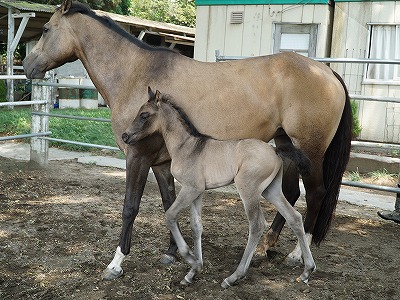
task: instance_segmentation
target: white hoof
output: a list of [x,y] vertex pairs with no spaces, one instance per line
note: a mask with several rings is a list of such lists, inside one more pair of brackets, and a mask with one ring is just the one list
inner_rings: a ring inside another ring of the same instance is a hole
[[123,274],[123,269],[118,270],[106,268],[103,272],[102,278],[104,279],[102,280],[106,280],[108,281],[116,279],[122,276]]

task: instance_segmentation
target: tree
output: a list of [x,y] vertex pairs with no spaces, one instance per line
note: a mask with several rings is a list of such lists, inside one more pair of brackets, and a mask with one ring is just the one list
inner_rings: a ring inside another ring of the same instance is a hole
[[[122,14],[124,12],[123,8],[125,4],[131,2],[128,0],[79,0],[79,2],[88,4],[92,9],[96,9],[106,11],[117,12],[117,10],[120,10]],[[31,0],[32,2],[44,4],[54,5],[58,5],[60,4],[62,0]],[[121,3],[125,3],[122,6]],[[127,8],[125,12],[128,12]]]
[[163,22],[192,27],[195,27],[196,18],[195,15],[195,0],[131,0],[131,6],[130,11],[131,15],[144,19]]

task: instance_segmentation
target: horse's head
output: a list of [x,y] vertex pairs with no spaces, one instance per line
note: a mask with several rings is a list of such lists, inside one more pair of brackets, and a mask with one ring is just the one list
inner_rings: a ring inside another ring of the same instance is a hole
[[70,25],[68,12],[72,4],[72,0],[64,0],[60,8],[53,14],[48,23],[43,26],[42,36],[29,55],[24,59],[23,64],[26,76],[29,78],[39,79],[44,77],[46,71],[53,69],[64,64],[64,63],[73,61],[77,59],[75,52],[73,34],[72,29]]
[[160,123],[158,118],[160,111],[159,107],[162,100],[161,97],[161,93],[157,90],[155,94],[150,87],[148,87],[149,100],[144,104],[140,107],[139,111],[131,125],[126,129],[122,136],[123,141],[128,144],[133,144],[155,133],[160,131]]

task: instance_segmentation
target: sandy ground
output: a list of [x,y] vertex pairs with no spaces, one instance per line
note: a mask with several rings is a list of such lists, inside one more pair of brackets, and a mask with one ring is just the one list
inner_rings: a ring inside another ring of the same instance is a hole
[[[112,282],[101,280],[102,271],[112,259],[118,240],[121,223],[121,212],[125,186],[124,171],[112,168],[78,164],[74,161],[52,162],[46,170],[34,169],[28,163],[0,157],[0,299],[253,299],[400,299],[400,225],[378,219],[375,209],[339,202],[337,213],[328,237],[319,247],[313,246],[312,251],[318,268],[308,285],[293,281],[303,270],[299,267],[289,267],[283,264],[284,257],[292,250],[296,241],[291,231],[285,227],[277,247],[269,251],[267,258],[252,263],[247,275],[239,284],[224,291],[219,283],[235,269],[243,252],[247,237],[247,223],[240,199],[235,194],[219,192],[206,192],[204,199],[203,220],[204,229],[203,242],[204,270],[190,287],[183,287],[178,284],[190,266],[182,261],[168,267],[159,264],[159,260],[168,243],[169,237],[164,224],[164,215],[157,186],[153,183],[148,183],[141,203],[141,209],[134,225],[131,253],[123,265],[126,275]],[[190,241],[190,231],[187,213],[183,213],[180,224],[184,235]],[[274,213],[273,207],[267,203],[262,203],[267,220],[271,223]],[[304,208],[300,204],[299,210],[304,213]]]

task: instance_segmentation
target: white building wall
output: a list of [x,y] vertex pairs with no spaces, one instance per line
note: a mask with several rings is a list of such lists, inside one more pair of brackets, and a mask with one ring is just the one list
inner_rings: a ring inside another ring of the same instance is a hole
[[[328,5],[227,5],[225,6],[198,6],[196,12],[196,38],[194,58],[201,61],[215,61],[215,50],[220,50],[220,55],[233,56],[255,56],[272,54],[273,50],[273,44],[274,24],[283,22],[287,23],[308,24],[313,23],[318,25],[318,29],[317,48],[316,52],[318,57],[325,57],[329,55],[330,47],[330,16],[332,8]],[[244,22],[241,24],[230,24],[231,11],[244,11]]]
[[[369,34],[368,29],[370,23],[396,23],[400,24],[400,1],[384,1],[380,2],[336,2],[335,6],[331,56],[341,58],[345,57],[352,58],[363,58],[367,57],[368,38]],[[364,140],[391,143],[400,143],[400,104],[382,102],[362,101],[357,101],[359,105],[359,118],[362,129],[359,139]],[[393,97],[400,98],[400,86],[395,84],[368,84],[364,82],[364,74],[366,65],[362,64],[331,64],[332,68],[342,75],[347,84],[350,93],[371,96]]]

